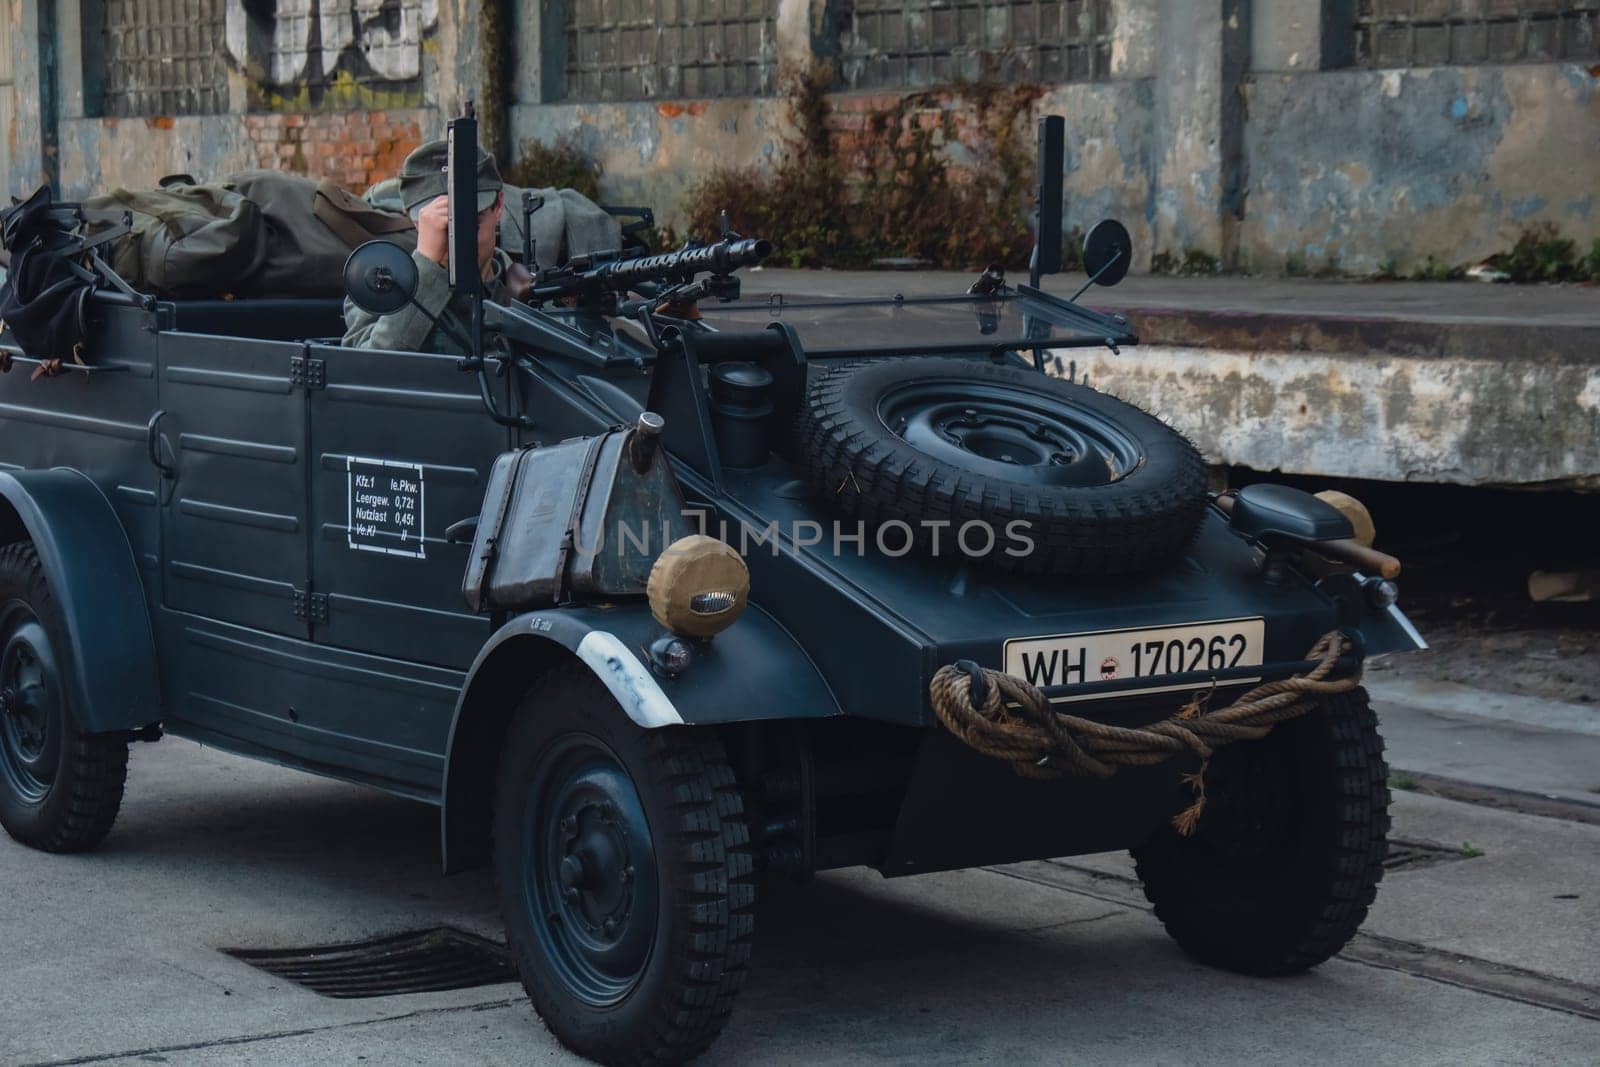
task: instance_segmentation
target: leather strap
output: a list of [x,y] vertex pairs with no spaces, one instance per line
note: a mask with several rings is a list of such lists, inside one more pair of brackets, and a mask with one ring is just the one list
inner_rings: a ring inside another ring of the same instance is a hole
[[603,447],[618,431],[612,430],[595,438],[586,451],[572,510],[569,516],[558,555],[556,573],[554,577],[554,601],[558,604],[565,603],[568,578],[567,573],[573,551],[576,545],[577,533],[589,493],[599,455]]
[[529,449],[524,448],[516,451],[507,476],[507,487],[501,495],[492,523],[485,528],[481,526],[477,539],[481,542],[482,548],[477,558],[480,573],[476,601],[472,606],[474,611],[481,611],[488,594],[490,573],[513,495],[518,491],[520,480],[520,473]]

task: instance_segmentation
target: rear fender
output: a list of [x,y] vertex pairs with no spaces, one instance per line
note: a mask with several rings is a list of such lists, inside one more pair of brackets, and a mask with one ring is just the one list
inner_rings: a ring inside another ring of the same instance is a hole
[[505,623],[484,646],[470,670],[451,725],[443,791],[442,846],[446,872],[460,871],[487,861],[495,763],[503,737],[524,694],[549,668],[564,662],[580,661],[605,684],[627,716],[644,729],[779,719],[814,718],[841,714],[838,702],[805,651],[772,617],[752,604],[734,625],[708,643],[695,643],[693,663],[676,679],[660,677],[648,667],[648,645],[664,633],[645,605],[636,603],[547,609],[519,615]]
[[95,733],[144,727],[162,718],[159,673],[144,587],[126,533],[112,505],[91,479],[73,469],[0,472],[0,542],[31,540],[53,595],[61,605],[66,631],[62,636],[71,693],[70,705],[82,729]]

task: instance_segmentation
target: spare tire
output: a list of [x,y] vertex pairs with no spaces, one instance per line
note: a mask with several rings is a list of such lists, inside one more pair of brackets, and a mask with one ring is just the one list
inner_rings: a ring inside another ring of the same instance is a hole
[[984,359],[931,357],[853,362],[815,372],[797,426],[798,453],[812,487],[840,512],[876,527],[878,547],[892,554],[912,548],[940,557],[965,556],[1012,573],[1084,576],[1118,575],[1154,569],[1173,561],[1191,542],[1205,507],[1205,469],[1199,453],[1182,435],[1139,408],[1086,386]]

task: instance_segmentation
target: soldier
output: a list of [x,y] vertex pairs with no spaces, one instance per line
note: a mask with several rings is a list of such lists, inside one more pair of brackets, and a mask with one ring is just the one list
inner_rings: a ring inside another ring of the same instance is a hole
[[[413,257],[419,271],[415,303],[381,316],[360,309],[347,299],[344,306],[345,333],[342,344],[347,347],[425,351],[466,355],[471,320],[468,302],[453,295],[448,277],[448,200],[446,186],[447,141],[440,139],[423,144],[406,158],[399,178],[403,205],[417,226],[418,242]],[[503,304],[522,295],[530,281],[527,271],[496,247],[496,234],[504,206],[503,184],[492,156],[480,149],[477,162],[477,256],[486,298]]]

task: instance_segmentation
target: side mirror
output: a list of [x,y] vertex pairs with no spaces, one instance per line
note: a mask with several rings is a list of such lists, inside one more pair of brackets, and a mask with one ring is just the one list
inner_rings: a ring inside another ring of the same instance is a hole
[[1105,219],[1094,225],[1085,236],[1082,255],[1083,266],[1089,277],[1089,283],[1105,286],[1115,285],[1126,276],[1131,262],[1132,248],[1131,238],[1126,228],[1117,220]]
[[353,303],[363,310],[376,315],[390,314],[401,309],[413,299],[419,283],[417,267],[410,254],[396,244],[382,240],[372,240],[361,245],[348,256],[344,269],[345,289]]

